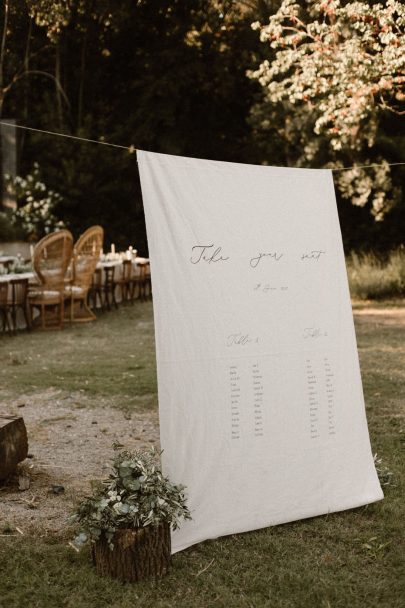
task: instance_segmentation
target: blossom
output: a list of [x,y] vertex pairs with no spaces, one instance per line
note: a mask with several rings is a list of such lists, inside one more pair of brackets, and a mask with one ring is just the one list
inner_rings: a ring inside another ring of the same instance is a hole
[[6,183],[8,191],[12,192],[16,196],[18,203],[18,208],[13,212],[12,222],[21,228],[25,236],[28,238],[32,237],[39,238],[55,230],[65,228],[64,222],[55,216],[55,209],[62,200],[62,196],[53,190],[48,190],[45,184],[40,178],[40,166],[35,162],[32,172],[24,178],[17,176],[13,179],[10,175],[6,176]]
[[[248,71],[250,78],[257,80],[263,89],[262,101],[252,109],[252,122],[261,130],[267,121],[275,122],[278,116],[285,116],[285,128],[278,131],[286,142],[303,151],[296,164],[301,166],[315,161],[323,142],[327,143],[330,159],[336,159],[344,153],[350,156],[367,158],[368,151],[375,145],[381,116],[388,111],[396,113],[404,113],[405,55],[405,5],[395,0],[389,0],[384,4],[370,4],[362,1],[343,3],[339,0],[308,1],[306,13],[301,5],[293,0],[283,0],[278,11],[270,16],[267,24],[253,23],[252,28],[259,31],[261,41],[268,45],[270,57],[261,62],[257,69]],[[386,195],[392,186],[389,177],[389,167],[385,164],[381,171],[348,173],[345,178],[339,175],[337,182],[344,196],[351,192],[350,196],[355,204],[363,205],[371,199],[375,218],[381,218],[388,208]],[[356,193],[348,187],[349,175],[358,182],[355,187]]]

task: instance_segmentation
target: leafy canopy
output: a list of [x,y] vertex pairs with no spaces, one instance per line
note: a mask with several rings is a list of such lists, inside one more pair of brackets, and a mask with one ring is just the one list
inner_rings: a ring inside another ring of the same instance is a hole
[[345,147],[359,149],[365,144],[370,146],[374,143],[380,109],[398,112],[404,107],[405,59],[405,5],[394,0],[388,0],[387,5],[376,4],[372,6],[365,2],[354,2],[342,7],[340,0],[325,0],[321,2],[311,2],[311,16],[316,18],[308,24],[301,20],[302,8],[293,0],[284,0],[278,12],[270,18],[268,25],[262,26],[257,22],[252,26],[260,31],[260,38],[278,52],[272,62],[264,61],[253,74],[267,90],[270,101],[275,102],[286,100],[293,104],[305,103],[316,106],[314,133],[328,136],[333,149],[339,150]]
[[[263,86],[263,99],[253,110],[253,118],[256,128],[267,130],[270,122],[284,118],[283,138],[302,151],[297,164],[319,164],[321,153],[326,161],[338,167],[345,153],[352,159],[357,157],[361,164],[368,164],[370,160],[369,150],[375,145],[382,116],[388,112],[399,114],[404,112],[405,54],[405,5],[394,0],[372,5],[366,2],[349,2],[344,4],[338,0],[308,1],[305,7],[293,0],[283,0],[278,11],[270,17],[267,26],[256,22],[251,26],[260,32],[260,40],[270,46],[270,59],[263,60],[257,70],[248,73]],[[358,168],[351,174],[338,178],[342,194],[358,205],[364,205],[373,193],[373,213],[379,220],[387,209],[386,194],[391,188],[388,163],[381,157],[372,159],[384,166],[377,171],[366,173]],[[305,132],[305,140],[299,135]]]

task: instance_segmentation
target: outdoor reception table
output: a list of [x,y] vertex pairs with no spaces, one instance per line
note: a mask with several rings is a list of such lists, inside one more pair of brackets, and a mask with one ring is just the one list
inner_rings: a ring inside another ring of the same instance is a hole
[[[0,275],[0,282],[5,282],[9,284],[9,298],[11,299],[12,292],[11,287],[11,281],[14,279],[28,279],[30,284],[37,284],[38,280],[36,274],[32,271],[28,272],[20,273],[9,273]],[[97,264],[97,268],[103,270],[104,268],[113,267],[115,268],[114,279],[119,281],[122,277],[124,268],[122,259],[118,259],[112,260],[101,261]],[[132,260],[133,273],[134,277],[138,277],[141,272],[141,267],[149,263],[149,258],[137,257]],[[22,311],[18,309],[17,316],[17,326],[20,330],[26,327],[26,323]],[[122,299],[121,287],[120,289],[119,283],[116,287],[116,301],[121,303]],[[104,282],[104,271],[102,274],[102,279]],[[98,302],[97,307],[101,306],[101,302]],[[38,313],[34,310],[34,317]],[[2,259],[0,256],[0,263]]]
[[[123,275],[124,268],[123,263],[123,259],[108,260],[100,261],[97,265],[97,269],[101,269],[115,267],[114,280],[116,281],[121,279]],[[133,273],[134,277],[139,277],[141,273],[141,267],[148,263],[149,263],[149,258],[137,257],[132,260]],[[119,285],[117,285],[116,290],[116,300],[118,303],[122,301],[122,296],[121,289]],[[103,272],[102,281],[104,282],[105,277]],[[102,306],[99,302],[97,306]]]
[[[101,268],[115,266],[120,274],[116,276],[115,278],[120,278],[120,275],[122,276],[123,270],[123,259],[118,259],[114,260],[104,260],[97,263],[97,268]],[[135,257],[137,258],[132,259],[132,263],[134,270],[135,275],[140,275],[140,267],[145,264],[149,262],[149,258],[139,257]]]
[[28,278],[30,282],[32,282],[36,280],[36,276],[34,272],[26,272],[22,273],[9,273],[1,275],[0,276],[0,281],[3,282],[10,282],[11,280],[18,279],[24,279]]
[[[18,279],[28,279],[30,283],[36,282],[36,276],[34,272],[25,272],[23,273],[9,273],[0,275],[0,282],[4,283],[8,283],[8,297],[11,301],[12,296],[12,292],[11,281]],[[18,308],[17,313],[17,325],[18,329],[22,329],[26,327],[26,322],[22,310]]]

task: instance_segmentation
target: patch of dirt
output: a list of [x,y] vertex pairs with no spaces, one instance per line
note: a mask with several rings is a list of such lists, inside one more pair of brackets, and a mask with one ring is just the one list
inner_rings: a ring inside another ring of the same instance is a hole
[[405,308],[366,308],[364,309],[355,309],[353,312],[355,319],[361,323],[374,323],[378,325],[405,325]]
[[[114,452],[112,444],[118,441],[126,450],[145,449],[154,445],[159,450],[159,429],[157,412],[139,410],[130,414],[111,407],[106,399],[90,399],[81,393],[69,394],[59,390],[51,389],[44,392],[22,397],[12,403],[0,403],[1,413],[23,416],[27,428],[29,447],[29,457],[19,467],[20,473],[30,477],[30,488],[24,491],[19,490],[18,474],[0,485],[0,535],[4,534],[9,526],[13,533],[40,536],[54,535],[68,538],[71,533],[68,528],[67,519],[80,499],[91,491],[91,481],[108,477],[110,465]],[[63,486],[61,493],[51,486]]]

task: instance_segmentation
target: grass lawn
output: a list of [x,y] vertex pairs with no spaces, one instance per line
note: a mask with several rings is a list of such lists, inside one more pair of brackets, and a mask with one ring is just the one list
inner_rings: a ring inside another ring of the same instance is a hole
[[[4,535],[0,537],[0,606],[32,608],[95,608],[107,606],[111,608],[159,608],[173,606],[177,608],[241,607],[298,608],[403,608],[405,595],[404,480],[405,325],[404,317],[388,325],[362,316],[357,323],[357,333],[369,425],[373,449],[383,459],[383,463],[393,474],[392,483],[385,488],[385,500],[366,507],[203,543],[174,556],[172,572],[161,581],[127,585],[97,576],[93,569],[88,548],[77,555],[66,543],[66,539],[30,538]],[[22,334],[15,338],[2,337],[0,343],[1,367],[0,400],[18,399],[19,395],[52,387],[108,398],[112,407],[128,409],[157,407],[152,310],[151,304],[137,304],[133,307],[121,307],[118,311],[101,316],[96,323],[58,332]]]
[[72,328],[68,324],[62,332],[54,331],[28,333],[24,331],[14,338],[1,337],[0,350],[2,365],[0,371],[0,396],[12,396],[52,387],[66,391],[82,391],[91,396],[111,397],[112,405],[130,409],[136,406],[149,406],[157,400],[156,366],[154,347],[154,333],[152,308],[150,303],[121,307],[117,311],[100,315],[97,322],[86,324],[78,324]]

